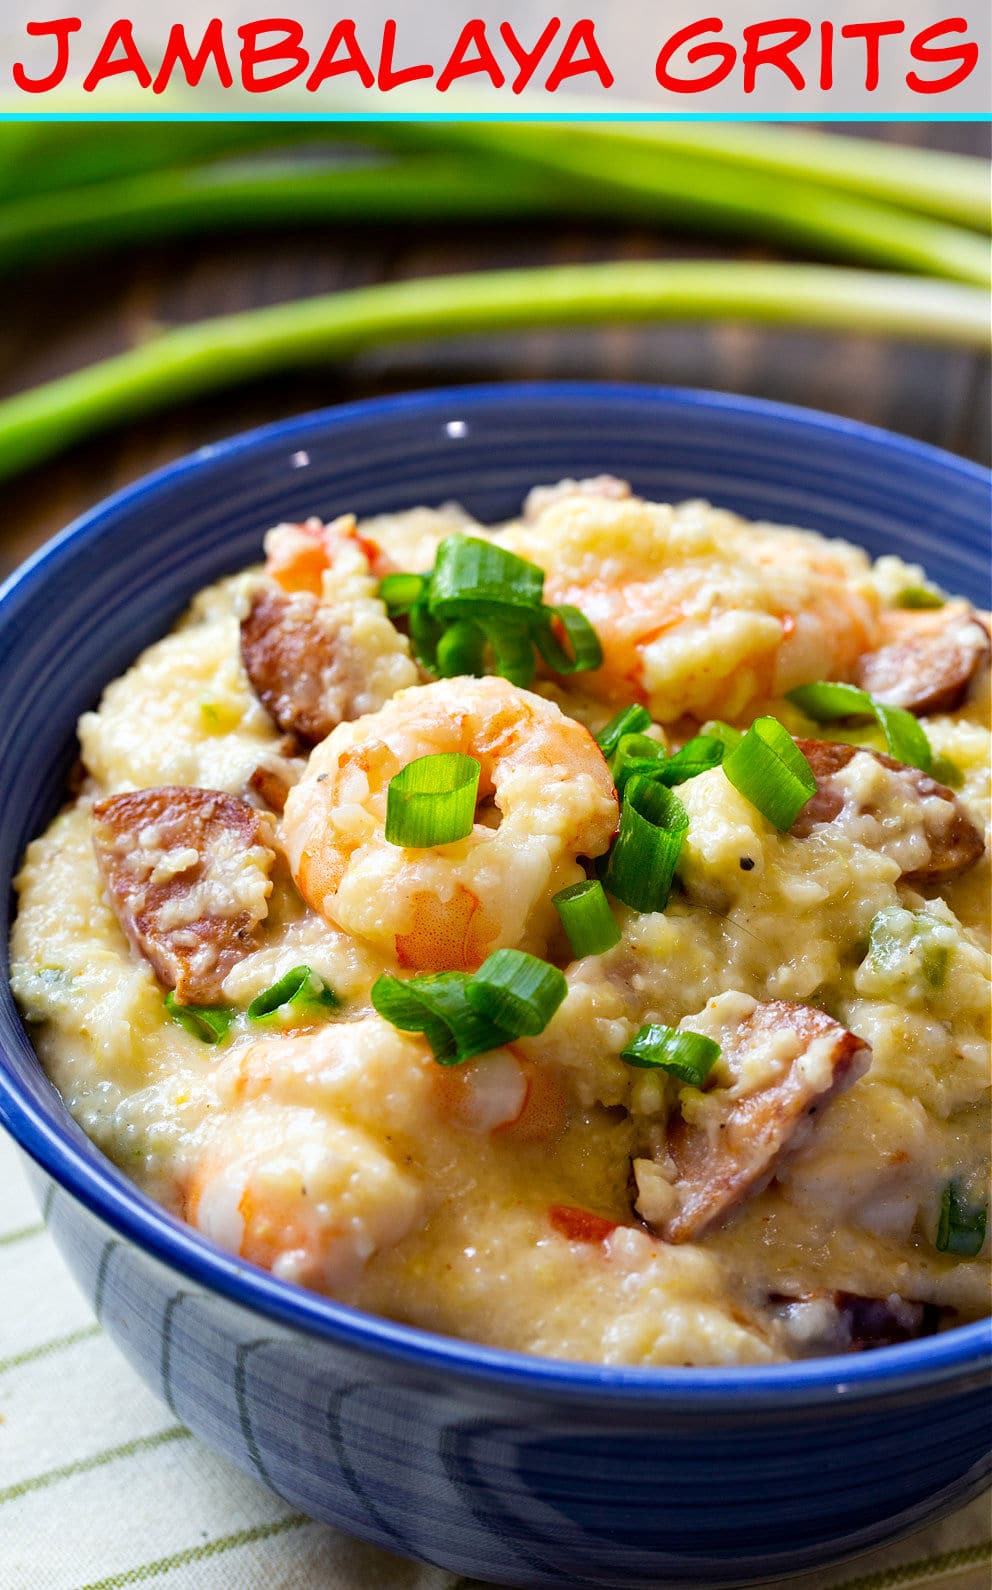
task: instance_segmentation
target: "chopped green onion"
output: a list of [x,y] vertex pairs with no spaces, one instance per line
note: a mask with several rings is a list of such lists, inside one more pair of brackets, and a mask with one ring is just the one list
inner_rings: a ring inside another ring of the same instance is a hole
[[676,865],[689,824],[688,815],[681,803],[664,784],[639,775],[628,783],[620,812],[619,830],[604,865],[602,878],[605,888],[623,903],[640,912],[663,911],[667,903]]
[[649,727],[652,721],[649,711],[644,706],[631,704],[620,711],[608,722],[595,738],[604,756],[608,758],[615,752],[622,736],[629,733],[637,733]]
[[493,651],[496,673],[522,688],[528,688],[532,684],[536,668],[533,639],[530,628],[516,623],[479,620]]
[[945,604],[944,599],[940,593],[930,588],[919,585],[905,587],[898,595],[895,603],[899,608],[913,610],[942,608]]
[[608,763],[618,794],[622,796],[629,780],[635,776],[660,777],[661,766],[667,759],[667,749],[659,742],[642,733],[625,733],[621,737],[614,752],[608,757]]
[[620,1059],[633,1067],[662,1070],[684,1082],[697,1087],[701,1087],[721,1053],[720,1045],[711,1038],[694,1032],[672,1029],[662,1025],[647,1025],[642,1028],[621,1052]]
[[427,584],[427,578],[421,575],[406,573],[394,573],[384,576],[379,584],[378,591],[379,598],[385,603],[390,617],[402,616],[409,613],[418,601],[423,597]]
[[391,779],[388,786],[385,837],[389,843],[410,848],[424,848],[456,842],[471,833],[474,821],[481,767],[477,760],[461,753],[453,752],[423,756],[411,762]]
[[784,727],[773,717],[763,717],[755,720],[738,745],[727,751],[723,760],[723,770],[730,783],[775,826],[781,830],[788,829],[817,788],[816,780],[806,759]]
[[955,1182],[951,1181],[945,1186],[941,1203],[935,1245],[938,1251],[951,1253],[963,1257],[974,1258],[979,1254],[984,1244],[987,1224],[987,1209],[980,1206],[968,1207],[959,1196]]
[[444,632],[444,625],[431,615],[425,592],[418,598],[409,611],[409,631],[415,658],[422,667],[429,672],[435,672],[437,647]]
[[653,778],[671,787],[689,780],[718,765],[724,754],[724,746],[721,740],[708,736],[696,736],[670,757],[660,743],[643,734],[626,734],[621,737],[618,747],[608,761],[618,793],[622,794],[631,777],[640,775]]
[[901,708],[887,705],[855,686],[839,682],[818,681],[789,691],[786,698],[815,722],[824,723],[840,719],[875,718],[884,733],[889,754],[899,761],[929,772],[932,764],[932,751],[925,733],[914,715]]
[[601,883],[597,880],[586,880],[556,893],[552,901],[558,912],[576,958],[606,953],[620,941],[621,935]]
[[944,754],[936,754],[933,759],[930,771],[933,778],[938,782],[952,789],[958,789],[964,786],[964,775],[958,764]]
[[518,949],[502,948],[493,952],[469,981],[466,992],[472,1008],[507,1034],[509,1039],[542,1033],[567,994],[567,983],[561,970]]
[[439,677],[448,678],[466,675],[478,676],[482,674],[486,637],[479,625],[470,619],[456,620],[442,635],[436,646],[435,670]]
[[223,1041],[237,1014],[229,1008],[182,1004],[176,1001],[174,991],[170,991],[165,996],[164,1005],[171,1019],[193,1036],[208,1044],[215,1045]]
[[258,1022],[277,1015],[281,1011],[288,1012],[315,1013],[337,1007],[339,1002],[332,989],[306,964],[291,969],[275,983],[252,1000],[247,1009],[248,1020]]
[[727,749],[722,739],[713,736],[699,735],[691,739],[678,751],[668,758],[655,775],[670,786],[685,782],[720,764]]
[[476,1010],[468,1000],[469,975],[461,972],[447,972],[416,977],[405,982],[389,974],[381,974],[371,989],[371,1000],[376,1011],[394,1026],[405,1031],[423,1033],[438,1063],[446,1065],[459,1064],[477,1055],[501,1046],[509,1036],[497,1024]]
[[544,571],[491,541],[455,534],[444,539],[438,547],[429,590],[431,615],[447,620],[458,618],[528,619],[542,606]]
[[700,733],[702,738],[715,738],[723,744],[725,754],[741,742],[744,736],[744,731],[738,729],[721,720],[708,720],[702,727]]
[[[572,606],[564,605],[556,607],[543,607],[541,621],[536,623],[533,633],[534,644],[547,666],[557,673],[565,675],[597,669],[602,665],[603,653],[599,638],[590,622],[580,610]],[[561,644],[553,628],[555,619],[562,625],[569,650]]]

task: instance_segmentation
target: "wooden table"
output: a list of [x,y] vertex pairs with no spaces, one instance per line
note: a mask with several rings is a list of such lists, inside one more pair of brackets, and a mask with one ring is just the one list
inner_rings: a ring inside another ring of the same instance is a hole
[[[989,364],[981,355],[852,336],[785,332],[729,323],[540,333],[462,339],[457,343],[383,350],[321,373],[275,379],[184,407],[81,446],[5,487],[0,572],[6,572],[33,548],[107,493],[199,445],[291,413],[390,391],[476,381],[572,377],[680,384],[754,394],[833,411],[895,429],[985,462],[990,456]],[[513,233],[509,226],[352,229],[340,234],[329,228],[159,245],[120,252],[75,266],[58,264],[7,284],[0,340],[0,393],[13,392],[131,345],[153,327],[360,284],[454,271],[615,258],[757,256],[758,251],[658,230],[554,226]],[[849,131],[988,155],[991,131],[986,125],[883,124]]]

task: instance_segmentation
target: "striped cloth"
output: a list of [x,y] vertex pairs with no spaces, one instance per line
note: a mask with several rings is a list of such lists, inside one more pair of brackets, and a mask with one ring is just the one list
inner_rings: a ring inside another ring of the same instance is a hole
[[[4,1590],[118,1590],[148,1582],[168,1590],[434,1590],[482,1590],[481,1586],[444,1570],[411,1564],[304,1518],[207,1450],[173,1420],[104,1337],[44,1231],[12,1146],[0,1133],[0,1587]],[[794,1590],[893,1590],[913,1586],[947,1590],[989,1590],[989,1511],[987,1499],[885,1551],[871,1553],[840,1569],[791,1579]]]

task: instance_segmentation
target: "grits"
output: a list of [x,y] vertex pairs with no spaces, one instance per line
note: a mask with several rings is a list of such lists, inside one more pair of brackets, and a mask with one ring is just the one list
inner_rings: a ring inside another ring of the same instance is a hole
[[[981,1316],[988,1309],[989,1239],[937,1244],[949,1194],[973,1213],[987,1203],[989,1120],[989,853],[989,695],[985,628],[963,604],[948,604],[952,633],[921,570],[798,530],[750,524],[705,504],[652,505],[606,477],[536,489],[512,524],[486,529],[456,507],[276,528],[266,540],[268,562],[200,592],[173,633],[151,646],[80,721],[80,789],[24,856],[12,943],[12,985],[44,1066],[83,1129],[136,1183],[215,1242],[285,1279],[406,1322],[525,1352],[619,1364],[754,1364],[880,1345]],[[602,953],[573,958],[551,897],[605,860],[618,821],[613,776],[592,736],[627,703],[646,708],[649,738],[674,750],[717,717],[741,728],[770,712],[807,750],[818,791],[790,829],[774,826],[717,764],[677,785],[688,824],[667,909],[642,911],[611,900],[620,940]],[[434,679],[378,591],[384,575],[424,571],[453,532],[507,548],[544,571],[546,601],[580,609],[601,641],[600,665],[570,676],[543,667],[530,688],[498,677]],[[564,998],[539,1032],[522,1030],[458,1065],[438,1065],[426,1036],[398,1029],[370,999],[377,977],[472,971],[496,948],[524,951],[564,970]],[[475,823],[466,838],[416,849],[386,838],[387,785],[412,759],[457,749],[482,767]],[[812,723],[784,693],[817,680],[887,681],[919,715],[947,789],[889,758],[875,726]],[[702,1084],[620,1058],[640,1028],[654,1024],[711,1039],[719,1054]],[[324,1000],[249,1017],[248,1005],[301,965]],[[191,987],[221,1024],[217,1043],[168,1007]],[[924,593],[924,614],[899,606],[906,589]]]

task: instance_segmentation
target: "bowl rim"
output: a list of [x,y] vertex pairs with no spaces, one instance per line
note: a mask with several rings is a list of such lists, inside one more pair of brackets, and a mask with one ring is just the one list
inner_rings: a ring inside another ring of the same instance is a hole
[[[764,1366],[648,1367],[613,1366],[541,1357],[489,1347],[391,1321],[295,1286],[226,1253],[143,1194],[90,1142],[76,1143],[53,1117],[21,1092],[8,1068],[0,1063],[0,1119],[20,1148],[75,1200],[143,1251],[209,1291],[308,1337],[424,1371],[448,1372],[495,1389],[530,1395],[694,1405],[746,1401],[746,1407],[848,1402],[874,1396],[891,1396],[975,1375],[992,1353],[992,1319],[980,1320],[922,1340],[845,1357],[834,1356]],[[269,423],[202,447],[129,484],[93,506],[34,552],[0,585],[0,625],[46,581],[50,567],[82,543],[100,538],[108,520],[204,470],[262,446],[345,425],[404,415],[426,417],[459,404],[481,416],[524,402],[591,404],[635,402],[664,411],[688,408],[728,414],[740,413],[864,443],[935,466],[974,483],[992,483],[992,473],[976,463],[915,439],[819,410],[705,389],[588,381],[534,381],[435,388],[341,404]]]

